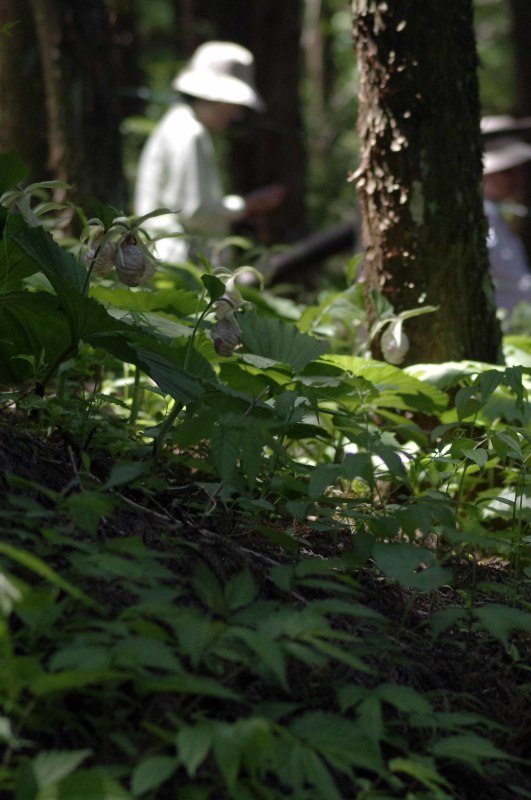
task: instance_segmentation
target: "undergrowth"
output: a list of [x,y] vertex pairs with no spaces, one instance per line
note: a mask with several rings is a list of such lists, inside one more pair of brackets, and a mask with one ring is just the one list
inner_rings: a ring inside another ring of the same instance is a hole
[[[348,267],[345,289],[323,292],[312,306],[301,306],[261,289],[239,286],[233,275],[203,265],[154,265],[141,220],[124,217],[98,203],[96,219],[77,209],[84,230],[78,241],[51,237],[60,208],[46,199],[47,183],[19,189],[25,170],[14,154],[0,157],[0,283],[1,465],[3,506],[0,545],[0,741],[0,796],[17,800],[152,798],[188,800],[351,800],[531,797],[529,761],[531,591],[529,373],[531,340],[523,335],[506,338],[507,364],[456,363],[407,367],[374,361],[365,353],[363,299]],[[377,328],[402,337],[402,319],[383,306]]]

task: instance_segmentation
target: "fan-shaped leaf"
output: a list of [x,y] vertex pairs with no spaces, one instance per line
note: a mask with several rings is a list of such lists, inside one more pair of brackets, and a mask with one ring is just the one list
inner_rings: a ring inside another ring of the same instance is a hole
[[239,317],[239,322],[242,333],[242,340],[246,348],[254,354],[288,364],[296,371],[300,371],[306,365],[327,351],[327,343],[305,334],[300,333],[295,325],[285,323],[278,319],[260,317],[254,314],[246,314]]

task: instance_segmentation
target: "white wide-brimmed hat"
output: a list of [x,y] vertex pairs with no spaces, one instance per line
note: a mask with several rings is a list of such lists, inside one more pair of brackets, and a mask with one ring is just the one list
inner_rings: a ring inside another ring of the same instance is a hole
[[488,175],[510,169],[531,160],[531,146],[520,140],[515,138],[501,138],[490,142],[485,151],[483,161],[483,174]]
[[265,108],[264,102],[256,90],[254,83],[254,59],[252,53],[244,47],[231,42],[211,41],[198,47],[187,66],[177,75],[172,84],[173,88],[184,94],[212,101],[232,103],[260,111]]

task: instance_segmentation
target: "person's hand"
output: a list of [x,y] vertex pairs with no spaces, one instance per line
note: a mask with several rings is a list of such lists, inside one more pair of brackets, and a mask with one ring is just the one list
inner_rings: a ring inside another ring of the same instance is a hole
[[257,189],[245,196],[246,210],[246,215],[263,214],[276,208],[282,203],[286,194],[286,189],[281,183],[273,184]]

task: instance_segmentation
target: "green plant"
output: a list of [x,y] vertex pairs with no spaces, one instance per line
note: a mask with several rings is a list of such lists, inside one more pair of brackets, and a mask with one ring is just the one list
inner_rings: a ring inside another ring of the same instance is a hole
[[[96,262],[109,243],[112,257],[142,225],[103,208],[70,253],[32,215],[35,188],[20,190],[21,165],[13,155],[0,158],[0,189],[7,191],[9,209],[1,206],[0,283],[0,416],[3,511],[0,527],[0,701],[0,783],[14,800],[42,800],[53,797],[242,799],[394,798],[523,797],[531,791],[525,770],[531,615],[529,540],[529,367],[463,363],[402,368],[368,358],[344,324],[353,308],[363,322],[358,288],[324,292],[311,308],[283,301],[262,289],[236,289],[233,277],[202,265],[161,266],[146,284],[124,288]],[[529,343],[521,337],[509,341],[508,357],[524,362]],[[36,216],[52,231],[55,206]]]

